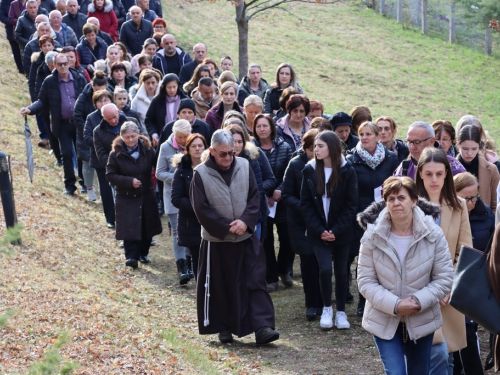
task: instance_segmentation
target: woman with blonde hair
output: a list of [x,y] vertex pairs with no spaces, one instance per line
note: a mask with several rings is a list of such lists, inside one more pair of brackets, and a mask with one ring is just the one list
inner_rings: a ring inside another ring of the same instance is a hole
[[228,81],[223,84],[220,89],[221,97],[221,101],[211,108],[207,113],[204,121],[212,127],[213,131],[220,129],[221,127],[224,116],[228,111],[233,110],[243,113],[244,109],[238,105],[237,98],[237,94],[238,88],[236,83]]
[[159,92],[159,83],[161,79],[161,76],[159,72],[153,69],[145,70],[141,73],[139,80],[137,93],[132,100],[131,105],[131,109],[135,111],[138,115],[140,121],[143,125],[145,122],[145,117],[152,100]]
[[246,124],[245,124],[250,135],[253,135],[252,130],[255,117],[263,112],[263,100],[259,96],[255,95],[250,95],[245,98],[243,105],[244,109],[244,113],[246,117]]

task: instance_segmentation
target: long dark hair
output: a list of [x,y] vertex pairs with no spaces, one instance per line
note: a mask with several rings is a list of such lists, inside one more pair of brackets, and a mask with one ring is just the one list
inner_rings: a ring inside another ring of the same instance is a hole
[[445,202],[455,210],[462,210],[462,205],[456,193],[454,183],[452,170],[444,150],[432,147],[429,147],[424,149],[419,159],[417,166],[417,172],[415,176],[415,179],[419,196],[422,196],[429,200],[429,196],[426,190],[422,179],[420,175],[424,165],[431,162],[440,163],[444,165],[446,174],[444,184],[440,194],[440,202]]
[[342,144],[338,136],[332,131],[323,131],[318,134],[315,139],[315,143],[320,140],[326,143],[329,151],[329,156],[331,160],[332,172],[329,180],[325,182],[325,173],[323,160],[318,160],[315,155],[316,166],[317,186],[317,193],[321,196],[325,195],[325,183],[327,191],[326,193],[327,197],[331,197],[332,194],[340,180],[340,170],[342,158]]

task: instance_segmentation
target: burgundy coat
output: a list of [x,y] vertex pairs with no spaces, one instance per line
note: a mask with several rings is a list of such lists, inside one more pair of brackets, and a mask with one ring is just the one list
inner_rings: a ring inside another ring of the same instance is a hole
[[[209,124],[212,128],[213,132],[214,132],[222,127],[222,123],[224,115],[224,108],[222,100],[218,103],[208,111],[205,118],[205,122]],[[244,109],[238,105],[237,100],[233,104],[233,110],[243,113]]]
[[107,0],[104,7],[101,9],[96,9],[93,3],[89,4],[88,11],[88,17],[95,17],[99,19],[100,25],[100,30],[110,35],[115,43],[118,39],[118,20],[115,13],[113,9],[113,3],[109,0]]

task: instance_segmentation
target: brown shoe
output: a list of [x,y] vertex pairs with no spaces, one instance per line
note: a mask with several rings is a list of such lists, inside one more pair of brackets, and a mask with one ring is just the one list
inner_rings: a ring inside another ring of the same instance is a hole
[[38,147],[44,148],[47,149],[51,149],[49,141],[47,139],[43,139],[38,142]]

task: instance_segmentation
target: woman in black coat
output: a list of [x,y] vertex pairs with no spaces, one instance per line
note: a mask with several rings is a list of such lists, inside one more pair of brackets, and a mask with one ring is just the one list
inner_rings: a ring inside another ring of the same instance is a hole
[[[353,166],[356,173],[358,184],[359,200],[356,212],[358,213],[362,212],[371,204],[375,201],[382,199],[382,190],[381,186],[386,179],[391,176],[399,164],[398,158],[392,151],[388,151],[381,142],[378,141],[379,133],[379,127],[371,122],[364,122],[358,129],[358,135],[360,140],[347,158]],[[350,272],[350,266],[359,253],[360,241],[364,233],[363,229],[354,222],[354,237],[351,245],[347,271]],[[357,313],[358,316],[363,316],[365,301],[363,296],[359,294]],[[352,302],[353,298],[348,290],[348,301]],[[379,188],[378,193],[375,193],[375,189]]]
[[186,96],[180,87],[180,82],[178,76],[175,74],[171,73],[164,76],[160,84],[160,88],[158,94],[152,100],[145,117],[145,125],[151,138],[152,138],[154,142],[158,142],[159,136],[165,125],[177,119],[177,114],[180,103]]
[[302,89],[298,83],[296,77],[296,75],[291,65],[287,63],[283,63],[278,66],[276,73],[275,83],[272,84],[272,88],[268,89],[266,92],[263,100],[264,104],[264,108],[263,112],[269,114],[273,116],[277,114],[280,109],[280,100],[283,90],[289,87],[294,87],[299,91],[299,95],[303,93]]
[[[267,199],[269,207],[274,207],[274,217],[268,217],[267,222],[267,234],[263,244],[266,255],[266,280],[268,284],[268,289],[278,290],[278,275],[285,287],[290,287],[294,285],[291,276],[293,264],[294,254],[291,247],[286,216],[286,207],[281,203],[283,178],[284,174],[292,155],[292,151],[290,147],[282,138],[278,136],[276,126],[271,116],[266,114],[260,114],[255,117],[253,124],[254,143],[263,151],[269,162],[275,178],[275,185],[273,186],[272,193]],[[275,254],[273,228],[276,223],[280,246],[277,260]]]
[[282,196],[281,203],[287,207],[286,217],[287,217],[288,232],[292,251],[300,256],[300,266],[304,292],[305,296],[306,316],[307,320],[314,320],[321,311],[323,306],[319,282],[319,266],[313,249],[308,242],[306,235],[307,226],[300,207],[300,194],[303,175],[302,171],[307,163],[314,157],[314,141],[318,133],[318,129],[311,129],[302,136],[302,148],[298,151],[296,156],[290,160],[284,176],[282,187]]
[[[112,97],[108,90],[103,89],[94,92],[92,96],[93,106],[97,109],[87,116],[83,130],[83,139],[89,149],[89,163],[90,167],[95,169],[98,179],[100,196],[107,225],[108,228],[115,228],[115,209],[112,190],[106,178],[105,169],[107,161],[107,156],[106,159],[106,163],[101,163],[97,157],[94,145],[94,129],[99,126],[103,118],[101,113],[101,109],[103,106],[112,102]],[[113,139],[116,138],[116,134],[113,133],[112,137],[109,141],[109,149],[107,153],[108,155],[111,150],[111,144]]]
[[[173,159],[173,165],[178,167],[175,171],[171,187],[171,203],[178,209],[177,232],[178,237],[177,239],[179,246],[188,247],[191,257],[187,256],[188,267],[194,271],[195,278],[197,277],[199,249],[201,241],[201,227],[192,206],[189,195],[189,191],[193,175],[193,169],[201,163],[201,156],[203,151],[209,147],[205,139],[201,134],[196,133],[189,135],[186,141],[184,155],[175,155]],[[192,267],[188,264],[192,261]]]
[[116,239],[124,241],[126,265],[134,269],[138,267],[138,259],[143,263],[149,263],[148,256],[152,238],[162,232],[162,224],[158,213],[156,197],[151,176],[151,170],[156,164],[156,153],[147,137],[140,135],[139,127],[131,122],[125,122],[120,129],[120,136],[114,140],[106,169],[106,176],[109,182],[115,187],[116,193],[115,197],[116,215]]
[[315,141],[315,159],[310,161],[304,168],[301,189],[300,205],[307,227],[307,238],[314,249],[320,269],[320,286],[324,307],[319,326],[324,329],[330,329],[333,325],[332,290],[332,260],[335,268],[335,291],[337,312],[335,316],[335,324],[338,329],[346,329],[350,328],[345,311],[346,296],[348,283],[347,274],[347,261],[349,253],[349,247],[352,240],[352,230],[358,202],[358,190],[355,170],[342,154],[342,144],[337,135],[331,131],[325,131],[318,134]]

